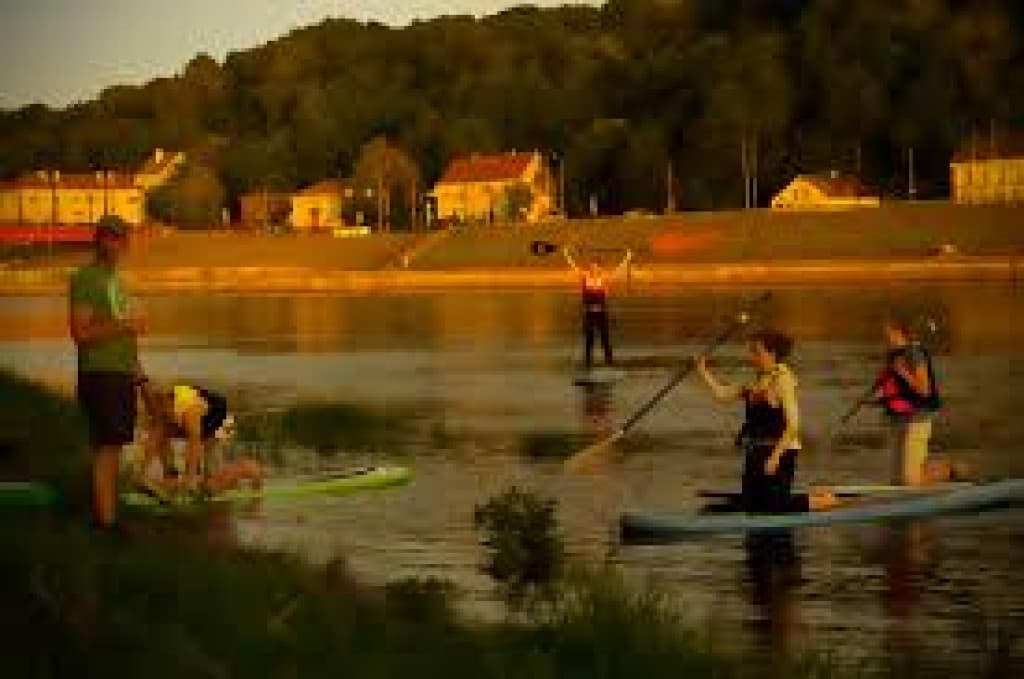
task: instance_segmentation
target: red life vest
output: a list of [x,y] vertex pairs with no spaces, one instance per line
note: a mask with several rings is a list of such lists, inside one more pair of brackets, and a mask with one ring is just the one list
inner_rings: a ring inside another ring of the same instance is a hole
[[[886,368],[882,372],[877,381],[879,391],[881,396],[880,401],[888,414],[896,416],[910,416],[920,412],[934,412],[942,406],[930,356],[918,345],[912,345],[891,351],[888,355]],[[916,347],[924,355],[928,375],[930,392],[925,395],[919,394],[902,375],[897,372],[894,367],[897,360],[907,355],[912,346]]]
[[582,296],[584,305],[589,306],[602,306],[606,303],[607,295],[607,289],[603,273],[593,274],[589,272],[585,272],[583,276],[582,285]]

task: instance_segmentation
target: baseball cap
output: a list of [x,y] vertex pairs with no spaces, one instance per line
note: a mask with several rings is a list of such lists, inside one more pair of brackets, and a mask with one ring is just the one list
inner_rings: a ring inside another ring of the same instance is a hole
[[123,219],[116,215],[105,215],[97,221],[95,232],[95,237],[106,236],[125,238],[128,234],[128,225]]

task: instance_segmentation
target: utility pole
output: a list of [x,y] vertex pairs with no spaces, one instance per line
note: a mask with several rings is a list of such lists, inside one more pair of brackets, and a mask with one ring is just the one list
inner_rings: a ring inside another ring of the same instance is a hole
[[559,165],[558,169],[559,175],[559,186],[558,190],[559,208],[559,212],[562,217],[566,217],[566,191],[565,168],[565,159],[564,152],[558,154],[558,161]]
[[752,168],[752,193],[751,208],[758,208],[758,174],[759,170],[758,165],[758,140],[756,135],[755,135],[752,142],[752,156],[751,160]]
[[674,180],[673,165],[670,158],[667,163],[666,180],[666,214],[673,214],[676,210],[676,205],[674,189]]
[[417,183],[415,178],[410,179],[410,199],[411,221],[410,228],[413,233],[419,232],[418,215],[418,198]]
[[908,196],[911,201],[916,200],[917,190],[915,183],[914,160],[914,148],[911,146],[908,151]]
[[60,180],[60,174],[59,170],[55,170],[50,173],[51,195],[51,223],[48,231],[47,246],[47,253],[48,257],[52,257],[53,241],[53,231],[57,223],[58,217],[58,206],[57,185]]
[[743,208],[746,209],[749,207],[750,199],[749,167],[748,163],[747,146],[747,141],[745,133],[741,138],[741,166],[743,178],[744,199]]

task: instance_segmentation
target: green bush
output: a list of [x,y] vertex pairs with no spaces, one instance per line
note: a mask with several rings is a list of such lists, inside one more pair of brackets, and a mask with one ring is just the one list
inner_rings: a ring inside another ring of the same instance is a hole
[[560,575],[564,559],[564,548],[557,532],[554,501],[541,498],[513,487],[484,504],[476,507],[474,513],[474,524],[483,534],[482,544],[489,550],[484,571],[501,584],[516,587],[549,584]]

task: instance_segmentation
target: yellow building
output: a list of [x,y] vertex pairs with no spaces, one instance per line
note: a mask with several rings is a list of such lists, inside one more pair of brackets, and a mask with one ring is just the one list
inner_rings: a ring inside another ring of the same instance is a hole
[[990,148],[982,150],[973,148],[955,154],[950,164],[951,197],[953,202],[961,204],[1024,204],[1024,149],[1017,152]]
[[856,177],[833,172],[826,175],[800,175],[795,178],[773,198],[771,205],[773,210],[783,211],[804,210],[813,211],[826,210],[838,210],[862,208],[876,208],[880,206],[880,196],[878,192],[868,188]]
[[506,220],[536,222],[550,214],[554,206],[552,173],[542,154],[537,151],[519,153],[514,151],[500,154],[474,154],[453,159],[431,193],[436,205],[439,220],[484,221]]
[[324,180],[293,194],[291,198],[291,226],[298,231],[313,231],[332,230],[344,225],[342,214],[343,197],[352,190],[342,180]]
[[106,214],[116,214],[130,224],[141,224],[144,218],[144,194],[129,175],[106,172],[87,174],[63,174],[58,171],[39,171],[24,175],[0,188],[0,221],[10,223],[43,224],[93,224]]
[[157,150],[134,174],[103,171],[81,174],[62,173],[58,170],[41,170],[23,175],[15,180],[0,184],[0,222],[6,223],[87,225],[95,223],[106,214],[116,214],[130,224],[139,225],[145,220],[145,195],[147,191],[168,181],[184,160],[184,153]]

